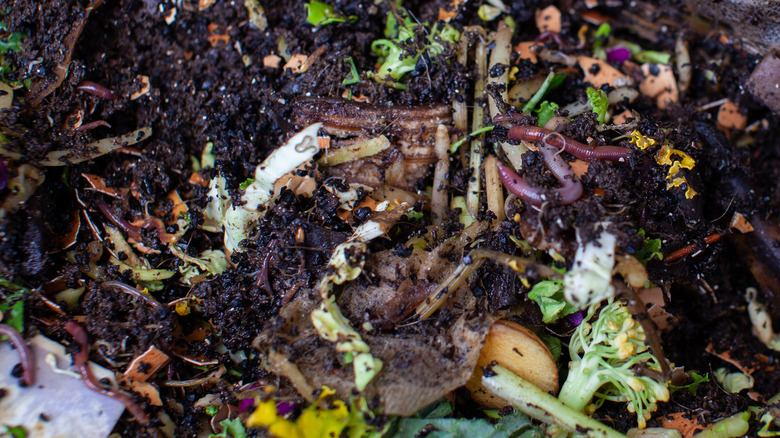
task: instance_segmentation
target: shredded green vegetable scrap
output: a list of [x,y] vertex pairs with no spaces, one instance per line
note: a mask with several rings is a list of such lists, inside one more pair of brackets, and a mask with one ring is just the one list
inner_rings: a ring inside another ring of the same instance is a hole
[[481,134],[493,131],[494,126],[486,126],[488,127],[483,127],[472,132],[465,137],[451,144],[449,151],[453,154],[456,153],[460,146],[467,141]]
[[247,438],[246,431],[244,426],[239,418],[234,418],[233,420],[227,419],[223,420],[219,423],[223,428],[222,432],[218,434],[210,434],[208,438]]
[[589,101],[592,107],[592,112],[598,115],[598,123],[603,124],[605,121],[608,109],[609,103],[607,95],[603,90],[599,90],[589,87],[588,87],[586,91]]
[[347,86],[356,84],[360,82],[360,76],[355,65],[354,61],[352,57],[346,57],[344,61],[350,65],[350,75],[342,80],[342,85]]
[[693,380],[691,383],[681,386],[669,385],[670,393],[685,389],[691,394],[695,396],[698,390],[699,385],[710,382],[709,376],[707,372],[703,375],[696,372],[690,372],[689,375]]
[[561,85],[565,79],[567,75],[550,72],[539,89],[525,105],[522,110],[524,114],[530,114],[548,91]]
[[555,112],[559,107],[557,103],[547,101],[543,101],[540,105],[539,109],[534,111],[538,117],[538,126],[543,126],[551,119],[555,116]]
[[606,59],[606,52],[603,47],[608,40],[611,32],[611,25],[608,23],[604,23],[599,26],[594,35],[595,40],[592,46],[593,50],[594,56],[601,59]]
[[336,10],[333,6],[323,2],[314,0],[306,4],[308,13],[307,16],[307,22],[317,27],[340,22],[356,19],[354,16],[347,17],[343,14]]
[[[457,43],[460,39],[460,32],[448,24],[441,27],[436,22],[431,28],[427,22],[420,23],[415,21],[401,8],[399,14],[403,20],[400,24],[392,12],[388,13],[385,31],[386,38],[375,40],[372,44],[372,50],[379,56],[381,64],[377,72],[369,74],[374,80],[400,90],[406,89],[405,85],[398,82],[405,74],[415,70],[418,61],[424,52],[432,59],[444,51],[444,42]],[[422,49],[416,48],[411,44],[414,40],[415,32],[419,27],[427,37],[426,43]]]
[[655,257],[659,260],[663,260],[663,254],[661,250],[662,243],[661,239],[653,239],[646,237],[644,229],[639,229],[637,233],[643,238],[644,247],[634,254],[637,259],[645,265]]
[[[569,314],[575,313],[578,309],[567,302],[564,298],[564,287],[562,279],[551,279],[542,281],[534,285],[532,289],[528,292],[528,298],[537,303],[542,311],[543,321],[546,324],[552,323]],[[559,270],[554,267],[552,268],[562,274],[565,274],[565,269]]]

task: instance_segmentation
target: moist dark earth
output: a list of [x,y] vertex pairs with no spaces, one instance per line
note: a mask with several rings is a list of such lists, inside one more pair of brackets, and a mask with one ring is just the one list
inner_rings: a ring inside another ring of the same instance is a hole
[[[177,436],[193,436],[207,424],[207,415],[193,403],[207,393],[221,393],[225,402],[233,398],[233,384],[279,381],[262,369],[258,354],[237,363],[216,348],[220,341],[229,351],[253,351],[253,340],[295,295],[313,287],[331,252],[366,216],[358,213],[345,220],[337,215],[338,199],[321,187],[306,199],[284,190],[225,273],[189,286],[169,280],[153,297],[163,305],[188,296],[199,300],[198,310],[181,316],[172,305],[157,309],[140,305],[139,299],[104,288],[84,273],[92,261],[100,268],[99,279],[129,282],[127,274],[107,263],[105,254],[96,254],[95,237],[83,214],[77,239],[66,250],[75,215],[85,210],[96,224],[113,222],[104,210],[127,222],[148,214],[168,221],[173,217],[169,194],[175,189],[186,203],[191,226],[181,240],[189,256],[221,245],[221,235],[200,230],[209,187],[192,181],[194,162],[210,142],[216,165],[198,173],[205,181],[221,173],[234,194],[262,160],[300,128],[292,116],[294,101],[306,97],[364,96],[375,105],[449,104],[463,98],[472,107],[474,67],[454,63],[456,48],[448,44],[440,56],[426,59],[406,78],[407,90],[395,90],[365,77],[378,61],[369,46],[383,32],[389,2],[334,1],[335,8],[353,19],[315,29],[307,22],[304,2],[264,2],[267,30],[253,28],[242,1],[220,1],[200,11],[196,3],[147,0],[108,1],[87,14],[88,3],[75,1],[0,1],[0,19],[10,31],[24,34],[23,50],[4,55],[14,67],[7,80],[28,81],[32,86],[16,90],[13,107],[0,113],[6,150],[23,154],[13,166],[41,161],[50,151],[69,149],[83,155],[89,142],[150,126],[154,132],[149,140],[78,165],[44,168],[45,180],[29,200],[0,221],[0,276],[25,288],[25,334],[69,340],[61,325],[78,315],[92,339],[110,348],[93,348],[91,359],[117,372],[132,358],[153,345],[199,361],[203,366],[175,357],[159,380],[186,380],[221,362],[235,370],[209,388],[160,389],[165,407],[153,407],[139,394],[135,399],[150,412],[165,411],[177,424]],[[575,242],[574,227],[599,221],[607,206],[621,246],[631,253],[642,247],[636,228],[664,241],[664,254],[693,243],[697,254],[671,263],[655,260],[647,265],[651,281],[663,287],[675,324],[661,335],[667,359],[686,370],[710,374],[719,367],[735,368],[709,352],[725,353],[753,371],[754,389],[730,395],[713,381],[702,385],[695,396],[680,390],[654,416],[683,412],[706,425],[775,395],[780,388],[779,354],[763,346],[752,333],[744,296],[746,287],[758,287],[761,299],[775,315],[780,315],[780,299],[750,273],[756,254],[778,273],[778,243],[732,234],[708,245],[703,239],[726,229],[735,210],[752,220],[777,223],[780,206],[780,148],[777,116],[743,88],[762,56],[712,30],[701,29],[682,5],[615,1],[600,2],[595,11],[618,19],[615,34],[649,49],[673,53],[678,32],[685,30],[695,72],[689,91],[667,110],[659,110],[644,96],[630,106],[643,116],[636,129],[658,140],[670,139],[698,162],[690,182],[701,195],[693,202],[666,188],[664,170],[641,157],[621,166],[595,161],[582,179],[589,196],[571,205],[519,212],[532,227],[545,226],[547,239],[571,254]],[[571,332],[566,322],[545,329],[540,314],[513,272],[488,262],[469,281],[479,310],[504,313],[536,331]],[[722,133],[715,125],[717,110],[699,108],[724,97],[733,100],[757,126],[746,145],[738,146],[739,132]],[[614,132],[597,132],[594,114],[578,115],[564,134],[581,142],[594,137],[598,144],[629,145]],[[159,230],[145,229],[139,237],[149,252],[144,255],[154,268],[175,270],[182,264],[159,239]],[[512,43],[535,39],[534,11],[549,4],[536,1],[512,1],[510,14],[518,25]],[[397,226],[391,238],[371,244],[374,251],[388,250],[406,258],[404,241],[424,233],[424,220],[406,219]],[[265,56],[278,53],[282,38],[289,54],[322,52],[304,74],[264,65]],[[526,232],[510,219],[483,236],[480,246],[498,251],[522,253],[506,236]],[[557,6],[564,12],[562,37],[573,47],[587,8],[581,1],[567,1]],[[621,432],[633,427],[636,419],[620,405],[607,403],[595,416]],[[551,101],[585,100],[585,87],[578,72],[545,97]],[[466,154],[453,155],[448,183],[453,194],[464,194],[469,174]],[[537,185],[555,185],[537,153],[528,153],[521,174]],[[421,21],[434,21],[446,1],[406,2],[402,5]],[[86,294],[71,307],[52,302],[54,293],[86,284]],[[448,321],[446,311],[433,322],[410,327],[383,326],[388,333],[420,334]],[[140,427],[127,414],[114,430],[123,435],[156,435],[157,429]],[[85,80],[110,88],[119,98],[109,100],[76,89]],[[470,4],[450,22],[456,28],[483,23]],[[102,176],[105,186],[124,190],[116,197],[93,190],[83,174]],[[85,123],[102,120],[109,125],[78,131],[68,126],[80,111]],[[518,77],[549,70],[546,61],[535,65],[520,60]],[[349,56],[362,76],[356,85],[341,85],[350,72]],[[461,227],[453,210],[442,227],[451,236]],[[478,415],[474,405],[464,399],[457,415]],[[210,327],[206,341],[186,335],[205,325]],[[506,130],[498,127],[487,137],[488,142],[505,140]],[[71,48],[66,42],[80,21],[85,26]],[[144,88],[140,76],[148,76],[149,91],[134,100],[129,96]],[[64,65],[68,74],[59,86],[52,87]],[[431,184],[431,176],[415,183],[420,190]],[[306,241],[297,240],[296,231],[305,228]],[[718,81],[709,80],[704,71],[713,71]],[[484,206],[479,218],[490,218]]]

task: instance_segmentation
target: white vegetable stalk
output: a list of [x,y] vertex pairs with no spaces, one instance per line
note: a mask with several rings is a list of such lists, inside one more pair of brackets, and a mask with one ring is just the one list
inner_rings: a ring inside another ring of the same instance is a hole
[[255,170],[254,180],[246,189],[241,198],[243,205],[235,206],[226,190],[224,177],[214,178],[211,182],[209,194],[211,199],[204,213],[206,220],[203,228],[212,231],[220,231],[220,225],[224,232],[224,245],[229,254],[240,250],[239,243],[244,240],[253,224],[264,214],[265,208],[274,197],[274,183],[280,178],[313,158],[319,151],[317,139],[317,132],[323,124],[316,123],[304,129],[295,135],[263,161]]
[[[614,296],[615,290],[611,283],[613,270],[615,262],[616,237],[604,229],[596,240],[583,244],[581,232],[577,232],[578,247],[572,269],[564,277],[564,295],[566,300],[579,309],[584,309],[592,305]],[[596,223],[596,227],[606,228],[607,222]]]

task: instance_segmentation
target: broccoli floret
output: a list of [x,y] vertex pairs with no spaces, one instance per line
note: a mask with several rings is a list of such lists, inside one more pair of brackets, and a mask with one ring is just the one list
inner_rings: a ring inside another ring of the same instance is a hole
[[[668,383],[655,380],[649,375],[660,375],[661,368],[659,362],[644,343],[645,335],[641,325],[630,315],[625,306],[619,301],[610,300],[593,323],[582,323],[575,331],[569,344],[571,360],[569,367],[569,375],[560,392],[559,399],[574,409],[583,410],[590,414],[603,404],[604,400],[620,402],[628,402],[627,409],[637,415],[639,428],[644,428],[652,412],[656,410],[656,402],[669,400]],[[597,310],[598,304],[590,307],[586,320],[590,320]]]

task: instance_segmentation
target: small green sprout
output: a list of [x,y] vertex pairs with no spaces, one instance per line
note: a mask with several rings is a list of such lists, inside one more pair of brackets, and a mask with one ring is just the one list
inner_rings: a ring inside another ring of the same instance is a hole
[[217,406],[213,405],[208,405],[205,410],[206,414],[212,417],[218,413],[219,409]]
[[[636,369],[646,369],[660,373],[661,369],[659,361],[651,352],[645,343],[645,334],[641,326],[629,313],[625,306],[619,301],[610,300],[592,323],[584,322],[575,331],[571,338],[569,346],[571,361],[569,365],[569,375],[560,392],[559,399],[574,409],[591,413],[603,404],[604,400],[619,402],[628,402],[627,409],[637,415],[639,428],[644,428],[653,411],[657,409],[656,402],[669,400],[670,393],[667,382],[660,382],[650,377],[649,373],[636,373]],[[586,319],[587,322],[595,315],[598,305],[590,306]]]
[[586,91],[589,101],[592,107],[593,107],[592,112],[598,115],[598,123],[603,124],[605,121],[608,109],[609,103],[607,95],[603,90],[599,90],[589,87],[588,87]]

